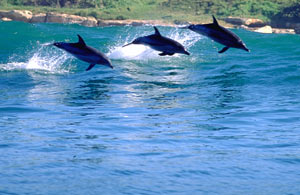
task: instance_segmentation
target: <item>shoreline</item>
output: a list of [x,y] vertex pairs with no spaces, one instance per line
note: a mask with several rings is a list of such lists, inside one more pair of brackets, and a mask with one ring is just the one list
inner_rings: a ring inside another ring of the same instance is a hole
[[[123,20],[100,20],[93,17],[85,17],[76,15],[61,13],[54,12],[40,13],[34,14],[30,11],[26,10],[0,10],[0,21],[18,21],[30,23],[54,23],[73,24],[77,24],[89,27],[106,26],[124,26],[128,25],[135,26],[150,25],[169,26],[174,27],[182,25],[193,24],[189,22],[176,23],[172,23],[161,20],[133,20],[129,19]],[[250,31],[261,33],[291,34],[300,34],[300,23],[296,23],[276,24],[278,26],[289,27],[287,28],[276,28],[271,25],[266,23],[259,19],[250,18],[232,17],[218,19],[224,23],[226,28],[241,28]]]

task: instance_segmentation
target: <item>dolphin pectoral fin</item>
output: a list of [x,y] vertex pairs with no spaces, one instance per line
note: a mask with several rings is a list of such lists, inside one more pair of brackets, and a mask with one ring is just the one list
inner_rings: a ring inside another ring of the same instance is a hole
[[218,53],[222,53],[228,50],[230,48],[228,47],[224,47],[223,49],[218,52]]
[[163,52],[158,54],[161,56],[165,56],[170,54]]
[[91,70],[96,64],[90,64],[90,66],[85,70],[87,71]]
[[175,54],[176,53],[171,53],[163,52],[158,54],[161,56],[165,56],[167,55],[171,56]]

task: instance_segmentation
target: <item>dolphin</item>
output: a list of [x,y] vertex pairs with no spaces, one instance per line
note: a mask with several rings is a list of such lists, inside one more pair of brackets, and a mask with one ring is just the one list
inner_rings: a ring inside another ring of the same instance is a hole
[[155,34],[150,35],[136,38],[133,42],[130,43],[123,46],[123,47],[127,46],[131,44],[140,44],[148,46],[153,49],[159,51],[163,53],[159,53],[160,56],[164,56],[168,55],[171,56],[175,54],[175,53],[179,53],[183,54],[190,55],[190,53],[186,51],[184,47],[179,43],[176,41],[166,37],[162,36],[156,27],[154,25],[155,33]]
[[85,70],[87,71],[90,70],[97,64],[99,64],[113,68],[110,61],[106,55],[105,55],[101,52],[97,50],[96,49],[86,45],[86,44],[80,35],[77,35],[79,39],[80,40],[76,43],[75,43],[56,42],[52,44],[57,47],[66,51],[74,56],[79,59],[86,62],[90,63],[89,67]]
[[222,53],[226,51],[230,48],[235,48],[242,49],[248,52],[250,52],[250,51],[243,42],[237,35],[225,28],[219,25],[218,22],[214,16],[212,16],[213,18],[213,23],[207,24],[202,24],[190,25],[182,28],[187,28],[195,32],[208,37],[217,42],[225,46],[221,51],[220,49],[219,53]]

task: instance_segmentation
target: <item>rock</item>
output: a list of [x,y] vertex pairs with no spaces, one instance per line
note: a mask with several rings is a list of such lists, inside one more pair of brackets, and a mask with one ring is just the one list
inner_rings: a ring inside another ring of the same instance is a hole
[[148,24],[148,21],[144,20],[128,20],[129,25],[136,26],[140,26]]
[[53,23],[73,23],[80,24],[84,22],[84,21],[88,18],[74,15],[63,14],[50,12],[49,12],[46,17],[46,22]]
[[151,25],[168,26],[176,26],[173,24],[168,24],[158,20],[98,20],[98,25],[101,26],[123,26],[130,25],[134,26]]
[[46,22],[46,14],[44,13],[41,13],[33,15],[30,22],[33,23],[42,23]]
[[32,12],[31,12],[27,10],[13,10],[9,12],[9,18],[13,19],[12,20],[25,22],[29,22],[31,20],[32,16]]
[[246,18],[245,20],[245,18],[235,17],[230,17],[232,16],[225,18],[223,20],[228,23],[236,25],[245,25]]
[[265,33],[272,33],[272,27],[267,25],[267,26],[262,27],[255,30],[254,31],[254,32]]
[[140,26],[145,25],[145,23],[140,21],[134,21],[130,24],[133,26]]
[[99,26],[108,26],[106,22],[104,21],[106,20],[97,20],[98,27]]
[[249,30],[249,27],[245,25],[241,25],[240,28],[247,30]]
[[1,11],[0,16],[3,17],[11,19],[17,21],[29,22],[31,20],[32,16],[32,12],[31,12],[27,10],[14,10],[10,11]]
[[259,19],[247,18],[233,17],[230,17],[223,19],[225,22],[236,25],[245,25],[251,27],[262,27],[266,25],[266,23]]
[[186,21],[179,20],[175,20],[172,22],[176,25],[190,25],[190,23]]
[[12,21],[12,19],[4,17],[0,19],[3,21]]
[[299,28],[300,28],[300,23],[295,23],[287,22],[283,25],[286,26],[288,28],[294,28],[292,29]]
[[149,25],[171,26],[175,26],[174,24],[170,24],[157,20],[102,20],[98,20],[98,21],[93,17],[85,17],[74,15],[65,14],[50,12],[45,14],[45,13],[34,14],[34,16],[30,11],[24,10],[14,10],[12,11],[0,10],[0,19],[4,17],[6,21],[12,20],[28,22],[35,23],[42,23],[46,22],[53,23],[73,23],[80,24],[82,25],[91,27],[96,26],[119,26],[130,25],[134,26]]
[[163,21],[159,20],[140,20],[138,21],[143,22],[144,25],[148,25],[157,26],[155,25],[162,26],[170,26],[175,27],[177,26],[173,23],[167,23]]
[[101,26],[121,26],[130,25],[135,26],[148,25],[152,25],[169,26],[176,26],[174,25],[165,23],[161,21],[155,20],[98,20],[98,25]]
[[46,14],[46,21],[44,22],[55,23],[71,23],[78,24],[90,27],[96,26],[98,25],[98,21],[93,17],[84,17],[75,15],[63,14],[50,12]]
[[9,12],[10,11],[4,10],[0,10],[0,18],[4,17],[8,17],[7,16]]
[[128,25],[136,26],[149,25],[154,25],[158,24],[156,21],[152,20],[127,20]]
[[98,23],[99,26],[118,26],[133,25],[133,24],[135,25],[144,24],[144,23],[140,21],[140,22],[133,20],[99,20]]
[[250,19],[246,19],[245,24],[246,25],[250,27],[262,27],[266,25],[266,23],[259,19],[255,19],[249,18]]
[[295,34],[295,30],[293,29],[285,29],[273,28],[272,31],[273,33],[280,34]]
[[84,20],[81,24],[85,26],[92,27],[97,26],[98,25],[98,21],[93,17],[87,17],[86,20]]
[[115,20],[98,20],[98,25],[101,26],[119,26],[128,25],[128,22],[121,20],[123,21]]

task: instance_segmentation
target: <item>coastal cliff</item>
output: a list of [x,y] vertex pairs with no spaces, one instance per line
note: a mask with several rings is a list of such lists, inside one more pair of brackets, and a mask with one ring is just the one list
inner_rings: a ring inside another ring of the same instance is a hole
[[[161,20],[104,20],[100,20],[93,17],[87,17],[70,14],[50,12],[33,14],[31,11],[25,10],[0,10],[0,20],[5,21],[17,21],[33,23],[60,23],[77,24],[89,27],[102,26],[115,26],[130,25],[134,26],[149,25],[173,26],[177,26],[175,23],[165,22]],[[252,31],[262,33],[284,33],[293,34],[297,33],[300,34],[300,23],[292,23],[282,24],[285,28],[275,28],[271,26],[267,23],[260,19],[251,18],[231,17],[227,17],[222,19],[227,25],[233,28],[243,28]]]

